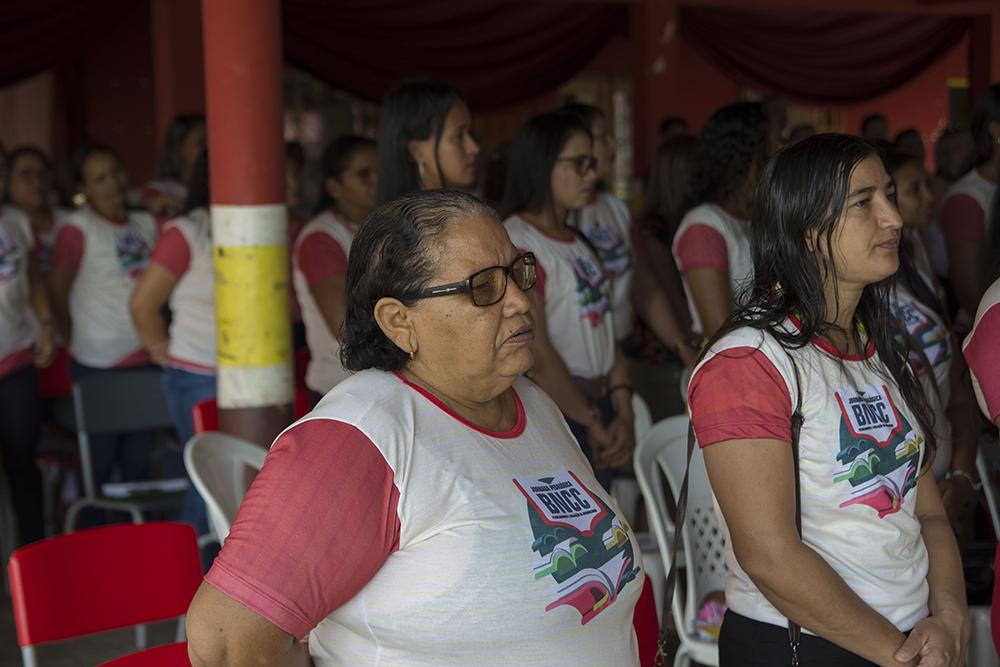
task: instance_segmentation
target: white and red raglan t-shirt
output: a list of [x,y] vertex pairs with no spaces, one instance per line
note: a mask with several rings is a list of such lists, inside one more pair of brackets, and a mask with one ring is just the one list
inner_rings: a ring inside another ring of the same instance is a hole
[[1000,337],[1000,278],[987,289],[979,305],[972,330],[965,339],[963,346],[963,353],[970,370],[973,386],[980,408],[992,423],[996,423],[1000,410]]
[[734,300],[743,286],[752,280],[753,268],[748,231],[748,221],[735,217],[714,203],[706,203],[697,206],[686,213],[679,226],[673,242],[673,256],[682,275],[684,288],[688,298],[694,333],[702,333],[702,326],[693,297],[684,275],[688,271],[699,268],[715,268],[727,271],[732,296]]
[[[831,345],[821,341],[787,353],[771,334],[745,327],[721,337],[694,370],[688,393],[692,422],[700,446],[709,447],[719,442],[741,439],[773,439],[791,443],[791,417],[799,395],[804,419],[799,440],[802,531],[803,542],[821,556],[862,600],[904,632],[928,615],[928,558],[915,508],[925,440],[914,417],[878,357],[872,342],[864,355],[839,356]],[[759,621],[784,626],[788,623],[758,589],[736,561],[725,520],[715,504],[727,540],[726,602],[735,612]]]
[[37,322],[31,310],[30,288],[28,266],[33,246],[33,237],[29,220],[23,212],[11,205],[2,205],[0,209],[0,379],[33,363],[33,346],[38,333]]
[[82,207],[69,216],[58,231],[52,263],[73,269],[77,272],[69,295],[69,309],[72,322],[70,354],[80,364],[100,368],[147,364],[149,359],[136,334],[128,310],[128,301],[136,281],[146,267],[157,233],[154,219],[144,212],[130,211],[125,221],[109,221],[89,207]]
[[346,277],[349,252],[356,230],[330,209],[315,217],[302,228],[295,243],[292,255],[293,265],[293,283],[296,297],[300,306],[311,358],[305,376],[306,386],[313,391],[323,394],[351,374],[341,365],[339,340],[329,328],[311,292],[312,286],[331,278]]
[[937,444],[932,470],[936,478],[942,479],[949,469],[952,453],[952,428],[947,412],[951,397],[951,368],[956,347],[953,336],[946,323],[939,314],[919,300],[898,282],[890,295],[892,310],[898,321],[906,328],[909,340],[900,340],[909,349],[908,360],[919,380],[935,416],[934,430]]
[[165,224],[149,260],[163,267],[178,279],[168,302],[173,315],[170,327],[170,340],[168,348],[168,362],[171,367],[200,374],[214,375],[216,371],[216,336],[214,272],[210,215],[206,209],[198,208],[182,217],[175,218]]
[[998,186],[979,174],[978,169],[974,168],[956,181],[949,189],[943,201],[940,216],[940,223],[946,242],[951,243],[970,241],[980,242],[987,236],[989,221],[989,213]]
[[615,336],[612,309],[611,283],[594,254],[581,239],[563,240],[549,236],[515,214],[503,222],[513,245],[523,251],[532,251],[536,259],[538,278],[535,289],[544,306],[548,336],[573,376],[590,379],[607,375],[614,364]]
[[613,194],[601,191],[589,204],[578,211],[576,225],[596,252],[606,275],[612,280],[612,299],[616,339],[623,340],[631,334],[634,324],[634,309],[631,302],[631,291],[635,261],[632,243],[632,217],[627,205]]
[[316,666],[440,667],[477,665],[572,666],[584,664],[639,665],[631,615],[643,584],[642,562],[632,530],[596,479],[554,403],[536,386],[522,377],[513,383],[517,422],[509,432],[488,432],[465,421],[428,392],[397,375],[368,369],[344,380],[322,399],[317,408],[278,437],[242,505],[228,538],[205,581],[297,638],[309,635],[309,651]]

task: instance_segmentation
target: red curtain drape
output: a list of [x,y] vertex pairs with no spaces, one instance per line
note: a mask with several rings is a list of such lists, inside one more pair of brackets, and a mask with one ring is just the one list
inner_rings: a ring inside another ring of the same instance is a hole
[[707,8],[681,8],[680,13],[680,33],[685,40],[728,75],[744,85],[770,92],[778,92],[800,102],[819,104],[848,104],[866,101],[884,94],[912,79],[961,39],[971,24],[971,19],[942,16],[801,11],[753,11]]
[[561,2],[520,2],[505,0],[342,0],[332,4],[317,0],[285,0],[282,5],[286,61],[342,88],[369,99],[379,99],[394,82],[405,76],[436,76],[460,86],[476,110],[503,107],[551,90],[581,69],[626,22],[626,6]]

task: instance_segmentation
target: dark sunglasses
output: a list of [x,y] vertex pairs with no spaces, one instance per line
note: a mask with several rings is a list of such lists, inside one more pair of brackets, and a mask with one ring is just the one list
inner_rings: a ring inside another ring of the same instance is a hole
[[577,155],[579,156],[557,158],[555,162],[571,162],[580,176],[585,176],[589,170],[596,170],[597,162],[596,158],[590,155]]
[[519,256],[508,266],[495,266],[478,271],[465,280],[460,282],[426,288],[414,294],[414,298],[428,298],[468,292],[474,305],[484,307],[492,305],[500,301],[505,296],[508,276],[512,277],[519,289],[527,291],[534,287],[537,277],[535,257],[530,251]]

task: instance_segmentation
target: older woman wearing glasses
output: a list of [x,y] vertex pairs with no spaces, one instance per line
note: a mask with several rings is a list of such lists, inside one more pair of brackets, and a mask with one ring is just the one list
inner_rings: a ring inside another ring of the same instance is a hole
[[535,258],[514,248],[494,212],[469,194],[433,189],[408,195],[377,208],[355,238],[349,262],[343,360],[356,373],[336,386],[309,415],[279,436],[248,494],[223,549],[192,604],[188,618],[189,651],[194,665],[516,665],[639,664],[631,616],[642,585],[641,563],[632,532],[597,481],[554,403],[523,375],[532,365],[533,318],[529,293],[536,281]]

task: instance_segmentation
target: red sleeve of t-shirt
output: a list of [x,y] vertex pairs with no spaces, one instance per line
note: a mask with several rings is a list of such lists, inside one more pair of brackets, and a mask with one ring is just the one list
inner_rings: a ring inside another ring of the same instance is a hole
[[293,427],[279,437],[270,450],[264,466],[245,497],[229,535],[205,580],[223,593],[251,609],[296,638],[303,638],[332,612],[361,590],[399,546],[400,526],[397,511],[399,496],[392,470],[377,447],[354,426],[328,419],[313,419]]
[[187,240],[178,227],[172,226],[159,236],[150,259],[169,271],[177,278],[181,277],[187,270],[190,264],[190,247]]
[[79,269],[82,259],[85,241],[83,233],[79,228],[68,224],[59,228],[54,245],[52,259],[52,264],[75,270]]
[[725,239],[717,230],[706,224],[700,223],[694,223],[683,232],[677,241],[677,257],[679,270],[683,272],[698,268],[711,268],[728,269],[728,253]]
[[691,418],[699,444],[703,447],[722,441],[746,439],[772,439],[791,442],[791,400],[787,385],[769,358],[759,349],[752,347],[737,347],[719,353],[700,367],[691,380],[688,395]]
[[995,422],[1000,412],[1000,356],[997,352],[997,348],[1000,343],[1000,302],[991,306],[980,319],[964,347],[963,353],[970,370],[977,382],[988,409],[990,421]]
[[964,194],[956,194],[945,199],[940,218],[942,230],[947,243],[954,243],[970,241],[982,241],[985,236],[985,213],[981,205],[971,196]]
[[296,249],[298,266],[305,276],[307,283],[310,287],[330,278],[345,276],[347,271],[348,257],[341,245],[330,235],[319,230],[304,237]]

